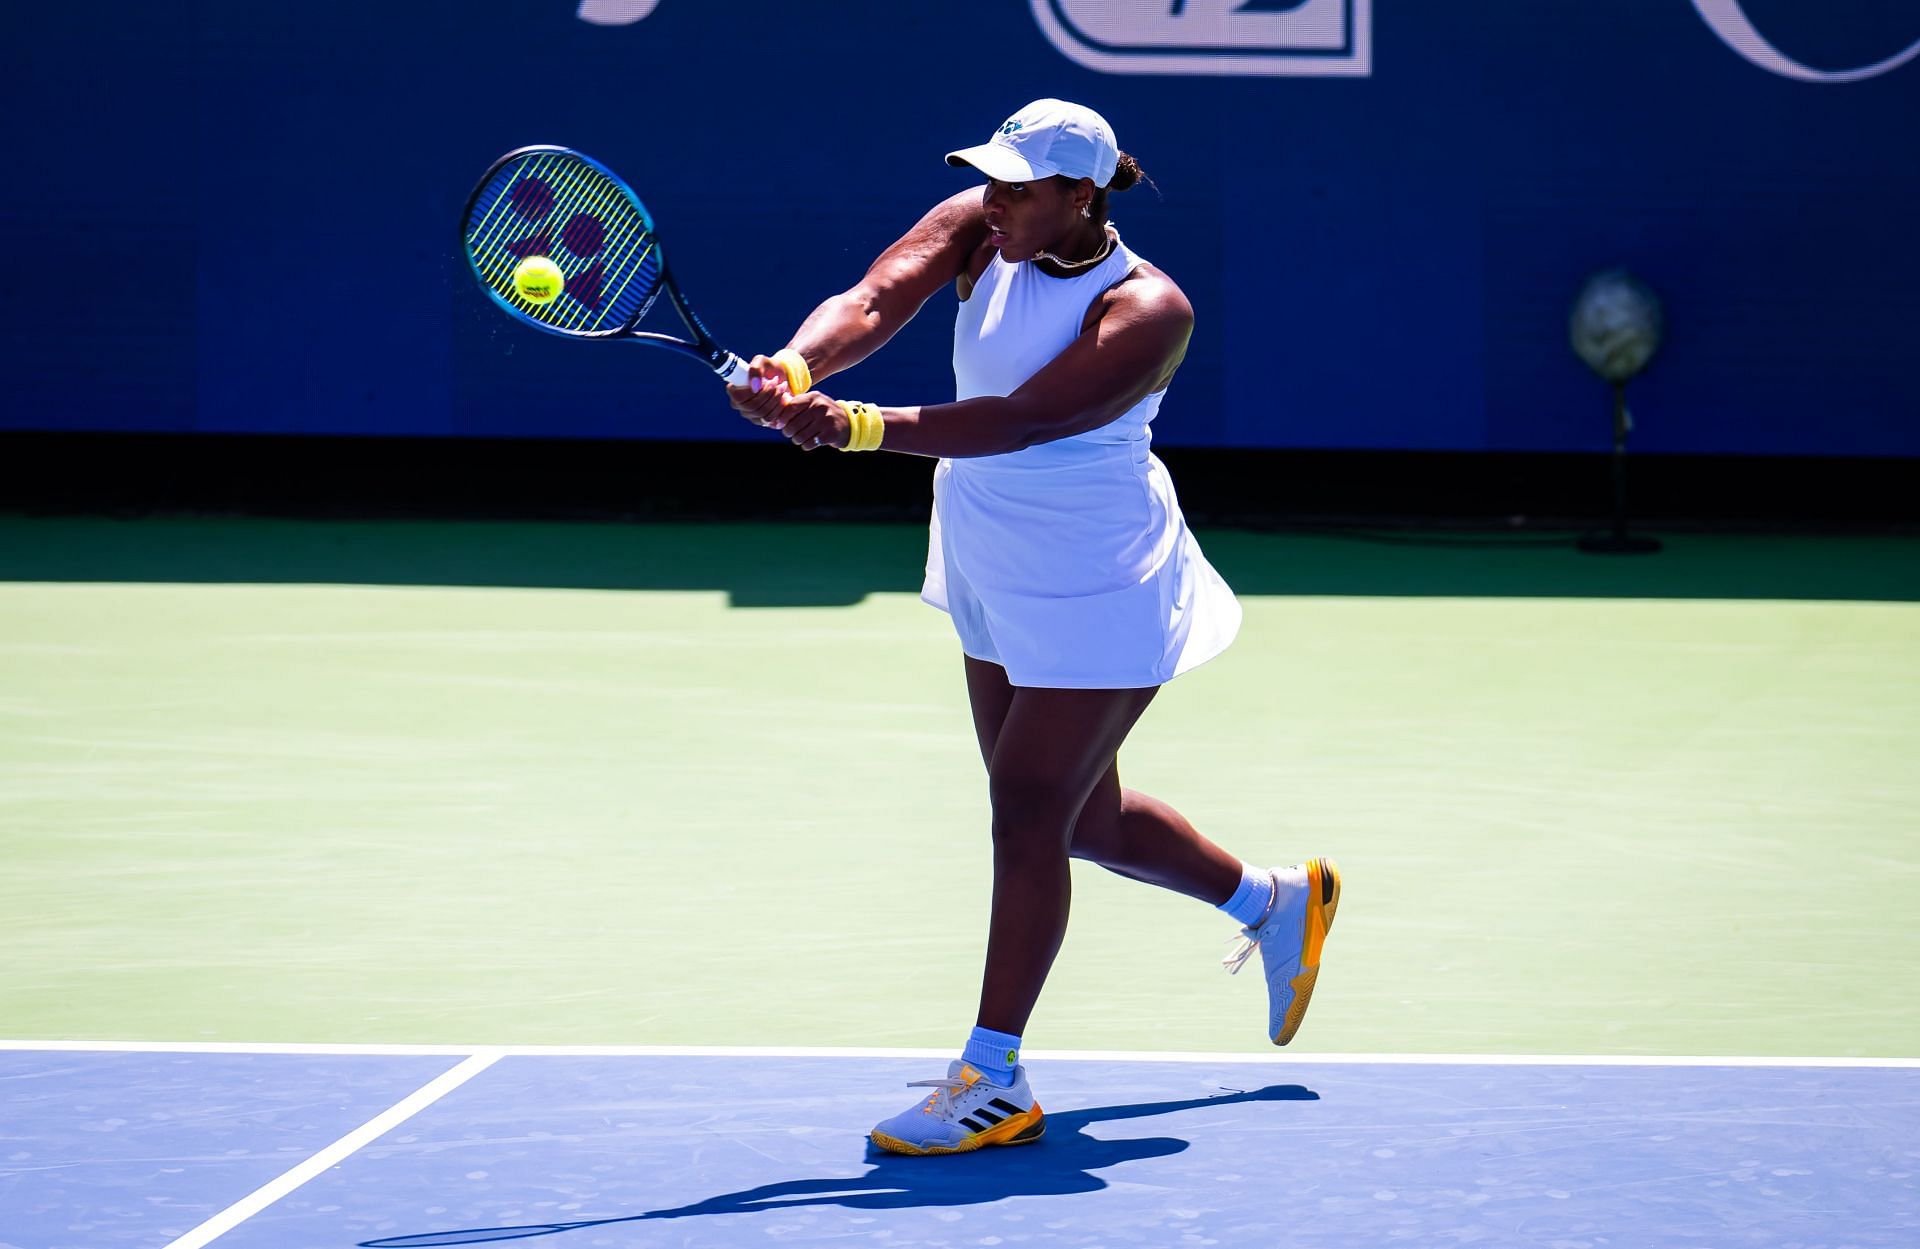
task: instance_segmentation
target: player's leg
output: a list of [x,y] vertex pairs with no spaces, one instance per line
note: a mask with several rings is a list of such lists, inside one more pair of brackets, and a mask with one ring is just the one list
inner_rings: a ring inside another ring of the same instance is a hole
[[990,769],[995,745],[1014,696],[1014,690],[1002,666],[966,655],[963,659],[972,720],[984,764]]
[[[1233,969],[1258,947],[1267,971],[1270,1039],[1284,1044],[1297,1030],[1317,974],[1319,952],[1338,900],[1338,870],[1325,860],[1269,873],[1242,863],[1207,839],[1170,805],[1119,785],[1116,758],[1121,730],[1105,765],[1072,818],[1067,850],[1116,872],[1205,900],[1240,920],[1247,942]],[[1058,927],[1044,925],[1040,935],[1044,958],[1010,968],[990,953],[980,1023],[945,1080],[926,1082],[936,1089],[924,1103],[877,1126],[872,1139],[884,1148],[906,1153],[949,1153],[1039,1139],[1045,1122],[1018,1063],[1019,1033],[1008,1029],[1022,1027],[1064,931],[1068,880],[1043,873],[1024,882],[1052,879],[1037,910],[1058,917]],[[967,657],[965,669],[977,741],[992,778],[997,758],[1012,759],[1023,752],[1016,740],[1002,756],[1000,746],[1019,694],[998,665]],[[1013,948],[1032,938],[1001,922],[1032,901],[1017,897],[1019,888],[1004,889],[999,840],[996,836],[995,931]],[[996,834],[1001,831],[1000,785],[996,785]],[[1140,691],[1142,711],[1153,691]],[[1007,999],[1018,1009],[995,1004]]]
[[1097,783],[1076,821],[1069,853],[1124,876],[1178,892],[1217,907],[1226,905],[1243,883],[1245,864],[1197,831],[1179,811],[1154,796],[1121,786],[1116,761]]
[[[1069,854],[1146,883],[1156,884],[1220,907],[1242,883],[1243,863],[1200,834],[1177,810],[1153,796],[1120,787],[1116,759],[1100,778],[1076,819]],[[983,761],[991,768],[995,747],[1015,692],[1000,665],[966,656],[965,669],[972,718]]]
[[1110,690],[1018,688],[1001,726],[989,766],[994,866],[993,903],[979,1021],[980,1026],[1015,1035],[1023,1029],[1065,932],[1070,896],[1069,846],[1078,816],[1098,782],[1109,771],[1121,743],[1158,691],[1150,688]]
[[[1228,902],[1243,881],[1244,864],[1198,832],[1175,808],[1148,794],[1120,787],[1116,761],[1109,765],[1076,818],[1070,854],[1134,879],[1168,888],[1219,907]],[[1015,692],[1001,666],[967,656],[964,663],[973,721],[983,760],[991,768],[995,747]]]
[[983,753],[987,757],[993,814],[994,884],[987,957],[977,1027],[945,1079],[925,1082],[935,1090],[920,1104],[875,1126],[871,1139],[883,1149],[910,1154],[952,1153],[1039,1139],[1045,1122],[1019,1063],[1020,1037],[1063,938],[1070,899],[1069,845],[1077,817],[1096,783],[1106,774],[1123,739],[1154,696],[1153,688],[1121,690],[1015,689],[993,679],[992,666],[969,660],[969,681]]

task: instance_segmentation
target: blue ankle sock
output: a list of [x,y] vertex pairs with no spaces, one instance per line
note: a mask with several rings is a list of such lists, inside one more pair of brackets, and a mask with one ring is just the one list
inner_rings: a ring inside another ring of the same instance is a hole
[[1254,926],[1266,917],[1274,899],[1274,885],[1271,873],[1267,870],[1243,863],[1243,873],[1241,883],[1233,895],[1218,908],[1233,918],[1244,927]]
[[975,1026],[962,1053],[963,1059],[991,1081],[1002,1086],[1012,1085],[1018,1060],[1021,1037]]

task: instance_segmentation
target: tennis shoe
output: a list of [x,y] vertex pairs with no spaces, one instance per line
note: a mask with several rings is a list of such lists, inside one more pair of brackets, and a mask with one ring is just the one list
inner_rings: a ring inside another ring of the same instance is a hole
[[940,1155],[967,1152],[990,1146],[1022,1144],[1038,1140],[1044,1133],[1044,1115],[1031,1094],[1023,1067],[1015,1067],[1011,1086],[996,1085],[962,1059],[953,1061],[946,1078],[911,1082],[909,1087],[926,1087],[934,1090],[923,1102],[876,1125],[869,1137],[878,1148],[904,1155]]
[[1337,866],[1332,859],[1316,858],[1304,864],[1274,871],[1275,897],[1266,917],[1259,924],[1242,929],[1239,947],[1223,961],[1229,972],[1236,974],[1258,948],[1263,960],[1269,1000],[1269,1037],[1275,1045],[1285,1045],[1293,1039],[1303,1019],[1316,982],[1324,943],[1338,907],[1342,880]]

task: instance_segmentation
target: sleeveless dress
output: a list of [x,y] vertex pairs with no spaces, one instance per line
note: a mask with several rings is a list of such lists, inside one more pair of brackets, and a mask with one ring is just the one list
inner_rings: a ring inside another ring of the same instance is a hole
[[[1060,688],[1135,688],[1159,685],[1221,653],[1237,634],[1242,610],[1228,586],[1208,563],[1186,524],[1169,476],[1150,448],[1150,425],[1165,394],[1163,389],[1098,429],[1010,453],[939,461],[934,474],[934,497],[923,601],[950,614],[965,653],[1004,667],[1013,686]],[[1144,261],[1119,242],[1100,265],[1072,278],[1049,277],[1031,262],[1009,263],[996,254],[957,314],[953,357],[958,399],[1009,395],[1074,341],[1094,300]]]

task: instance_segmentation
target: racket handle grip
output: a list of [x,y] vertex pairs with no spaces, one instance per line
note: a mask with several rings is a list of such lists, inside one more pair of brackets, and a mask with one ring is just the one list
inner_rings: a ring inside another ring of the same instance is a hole
[[[804,360],[795,353],[788,351],[775,354],[772,359],[781,369],[785,376],[790,394],[802,394],[811,389],[811,377]],[[728,353],[725,359],[715,370],[728,385],[738,387],[747,385],[751,375],[747,365],[732,353]]]

